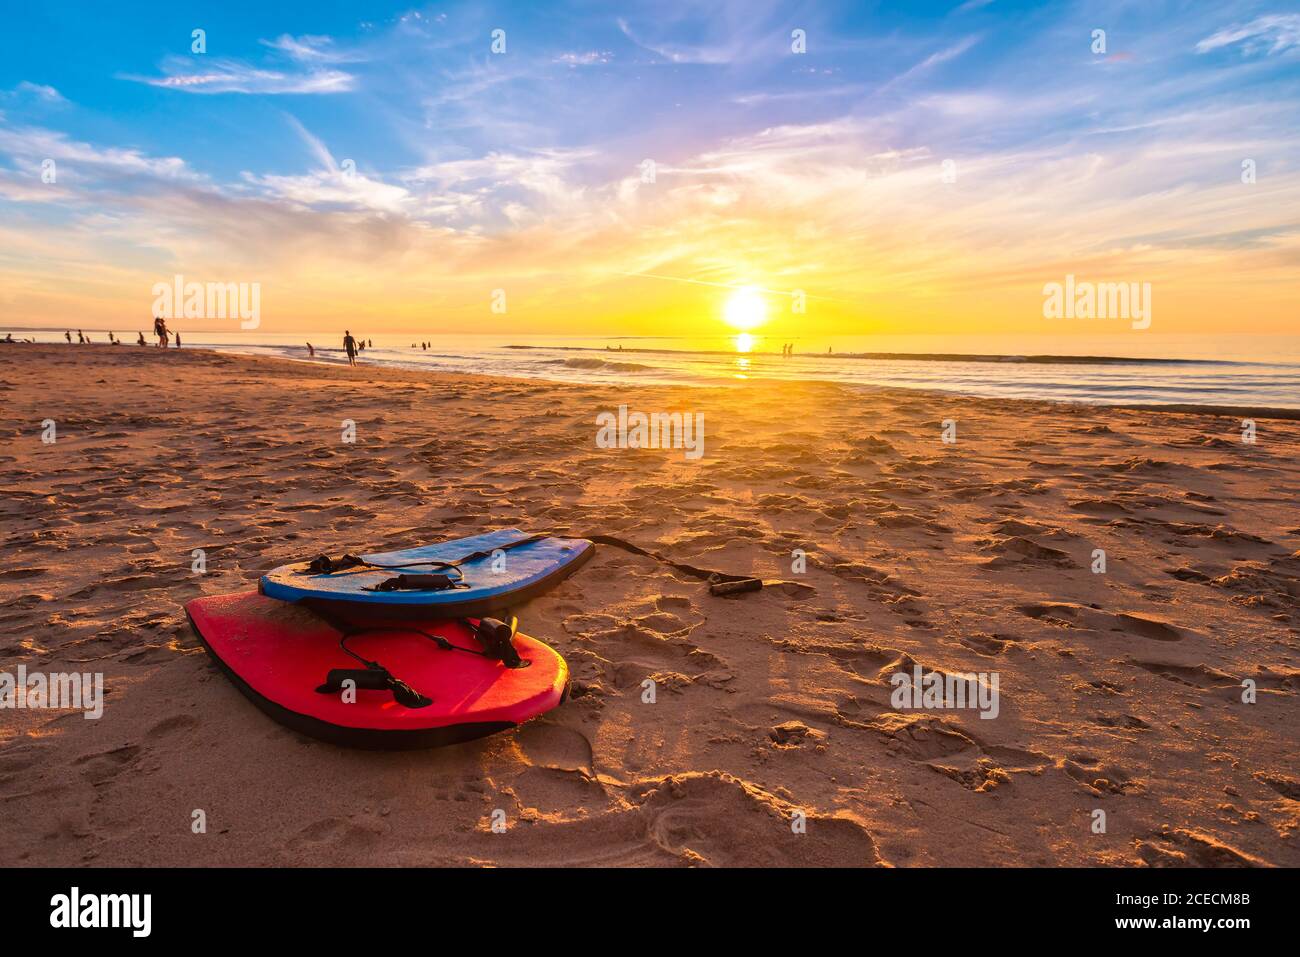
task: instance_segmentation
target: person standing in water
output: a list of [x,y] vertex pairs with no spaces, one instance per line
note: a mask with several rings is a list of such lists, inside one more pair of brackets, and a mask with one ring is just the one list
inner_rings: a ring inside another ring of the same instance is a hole
[[70,345],[72,340],[71,335],[70,331],[65,331],[65,338]]
[[351,335],[349,330],[345,330],[345,335],[343,343],[348,359],[349,366],[356,366],[357,341]]
[[314,348],[310,342],[307,342],[306,345],[309,353],[309,357],[314,358]]

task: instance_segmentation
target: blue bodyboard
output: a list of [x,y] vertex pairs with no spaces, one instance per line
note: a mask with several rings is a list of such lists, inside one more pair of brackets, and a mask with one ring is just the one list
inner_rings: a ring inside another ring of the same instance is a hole
[[[330,572],[312,572],[307,561],[280,566],[260,578],[259,591],[267,597],[284,601],[334,606],[338,610],[366,611],[400,616],[409,612],[442,617],[480,616],[521,604],[553,587],[583,564],[594,554],[594,543],[584,539],[547,537],[509,547],[530,537],[529,533],[512,528],[398,551],[360,554],[362,561],[386,567],[378,568],[363,565]],[[377,590],[384,582],[403,574],[418,575],[449,572],[459,587],[436,590]],[[477,552],[489,552],[457,566],[460,573],[427,562],[456,561]]]

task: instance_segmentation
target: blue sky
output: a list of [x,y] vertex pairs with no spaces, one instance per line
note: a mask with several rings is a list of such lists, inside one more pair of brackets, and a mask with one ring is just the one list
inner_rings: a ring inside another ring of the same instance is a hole
[[[800,282],[874,314],[952,296],[1111,256],[1117,248],[1157,278],[1208,247],[1256,257],[1212,264],[1290,294],[1283,271],[1296,266],[1300,11],[1285,2],[969,3],[298,4],[19,4],[6,9],[0,54],[0,273],[21,282],[6,304],[22,314],[67,308],[80,295],[111,315],[130,284],[177,268],[243,274],[255,266],[278,275],[300,313],[311,308],[307,277],[344,273],[392,290],[395,304],[455,283],[521,281],[552,316],[559,303],[611,293],[611,276],[648,270],[717,281]],[[661,188],[652,211],[635,172],[646,157],[657,163]],[[1258,161],[1261,187],[1247,196],[1234,187],[1243,157]],[[60,163],[59,189],[41,191],[30,180],[45,157]],[[956,190],[936,192],[935,168],[947,159],[960,171]],[[807,53],[791,52],[793,29],[806,31]],[[206,31],[206,53],[191,53],[192,30]],[[836,258],[857,243],[862,270]],[[505,30],[506,53],[490,52],[495,29]],[[1106,53],[1092,51],[1094,29],[1106,30]],[[477,292],[445,301],[455,316]],[[573,276],[573,257],[600,264]]]

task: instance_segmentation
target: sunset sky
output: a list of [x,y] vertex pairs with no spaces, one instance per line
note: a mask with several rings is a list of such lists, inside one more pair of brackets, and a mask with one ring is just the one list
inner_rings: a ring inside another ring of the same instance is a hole
[[[263,332],[328,329],[350,323],[382,331],[704,335],[723,332],[730,286],[763,289],[769,335],[1123,332],[1043,319],[1043,284],[1065,279],[1152,283],[1154,333],[1294,333],[1300,298],[1300,15],[1292,3],[1013,3],[996,0],[924,4],[800,3],[341,4],[321,1],[297,4],[7,4],[0,48],[0,324],[145,329],[155,283],[183,274],[189,280],[261,283]],[[807,313],[791,313],[789,292],[806,292]],[[493,289],[506,290],[507,313],[491,312]],[[206,30],[206,53],[191,53],[192,30]],[[805,31],[807,53],[791,52],[793,30]],[[1254,160],[1257,182],[1242,183],[1242,161]],[[505,30],[505,53],[491,52],[493,30]],[[1092,52],[1096,29],[1105,30],[1106,53]],[[54,160],[55,183],[42,182],[43,161]]]

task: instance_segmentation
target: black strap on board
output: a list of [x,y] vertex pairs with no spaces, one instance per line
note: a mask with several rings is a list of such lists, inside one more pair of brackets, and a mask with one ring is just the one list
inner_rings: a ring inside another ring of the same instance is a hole
[[352,681],[357,689],[376,690],[389,690],[397,702],[409,708],[421,708],[432,704],[432,699],[419,693],[405,682],[391,674],[387,669],[375,662],[367,662],[365,668],[351,669],[331,669],[328,673],[325,683],[316,688],[317,693],[328,694],[341,692],[345,681]]
[[364,591],[383,592],[426,590],[438,591],[457,588],[469,588],[462,578],[453,579],[449,574],[437,573],[439,574],[402,574],[384,581],[372,588],[362,586]]

